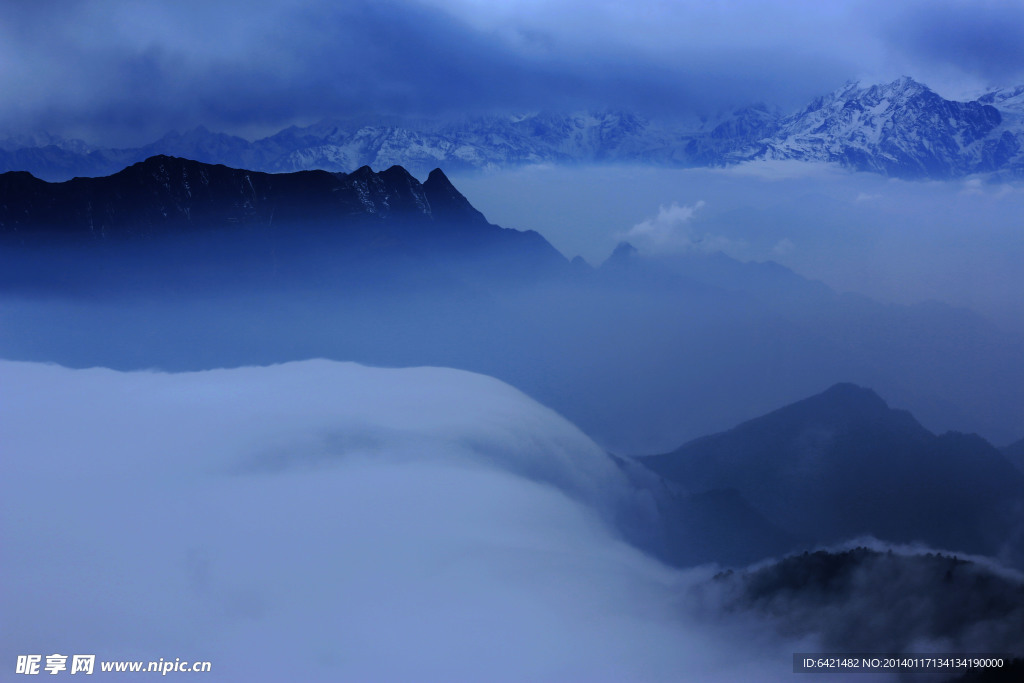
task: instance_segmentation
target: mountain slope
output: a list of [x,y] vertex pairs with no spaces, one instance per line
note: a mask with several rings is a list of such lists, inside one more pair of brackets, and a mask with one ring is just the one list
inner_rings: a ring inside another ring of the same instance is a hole
[[423,184],[398,165],[376,174],[366,166],[348,174],[317,171],[269,174],[159,155],[102,178],[77,178],[61,183],[48,183],[23,172],[0,174],[0,284],[14,289],[144,291],[169,287],[209,292],[211,287],[292,286],[312,286],[330,289],[372,281],[413,288],[427,285],[464,288],[463,280],[544,277],[569,271],[568,261],[537,233],[508,230],[490,224],[451,184],[441,170],[435,168]]
[[1021,439],[1001,449],[1003,454],[1023,472],[1024,472],[1024,439]]
[[733,487],[764,516],[792,534],[821,543],[832,543],[867,533],[895,542],[923,541],[937,547],[994,555],[1012,551],[1015,562],[1021,562],[1020,514],[1024,507],[1024,477],[994,448],[978,436],[953,433],[936,436],[923,428],[908,412],[890,409],[873,391],[841,383],[820,394],[742,424],[729,431],[694,440],[670,453],[642,458],[641,462],[690,493]]
[[[823,647],[835,652],[918,652],[921,642],[940,642],[951,652],[1002,652],[1019,656],[1024,653],[1020,636],[1024,623],[1024,587],[1019,578],[994,570],[990,566],[939,553],[912,554],[856,547],[848,550],[812,552],[788,557],[774,564],[717,574],[709,586],[700,586],[700,590],[718,589],[730,610],[750,610],[768,619],[776,628],[792,634],[817,635]],[[1016,674],[1001,670],[992,680],[1004,681],[1019,680],[1020,662],[1015,663]]]
[[[0,234],[26,236],[53,233],[101,239],[235,225],[259,225],[277,222],[300,223],[405,217],[488,224],[451,186],[438,169],[426,184],[421,184],[398,165],[376,174],[366,166],[350,174],[334,174],[323,171],[306,171],[290,174],[269,174],[206,164],[176,157],[155,156],[103,178],[77,178],[61,183],[46,183],[24,172],[0,174]],[[437,202],[441,216],[433,214],[431,199]]]
[[981,102],[957,102],[946,100],[913,79],[903,78],[888,84],[866,86],[855,82],[813,102],[802,111],[784,119],[773,135],[758,142],[752,151],[735,155],[734,159],[790,159],[835,162],[854,170],[876,172],[895,177],[943,179],[999,170],[1014,162],[1021,130],[1009,131],[1002,125],[1003,117],[997,107]]

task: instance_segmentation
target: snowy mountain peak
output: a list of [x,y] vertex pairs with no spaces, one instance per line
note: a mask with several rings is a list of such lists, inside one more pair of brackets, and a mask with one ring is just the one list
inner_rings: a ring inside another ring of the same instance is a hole
[[[728,165],[753,160],[780,159],[835,163],[850,169],[906,178],[951,178],[982,173],[1024,178],[1024,86],[993,90],[972,101],[949,101],[909,76],[881,84],[851,81],[788,116],[764,104],[747,105],[706,117],[654,122],[628,110],[614,109],[477,116],[445,121],[357,116],[325,120],[309,126],[288,128],[256,142],[199,128],[181,134],[173,133],[150,145],[131,150],[84,150],[54,138],[10,139],[0,144],[0,170],[27,170],[48,181],[109,174],[142,159],[162,153],[233,167],[280,173],[314,169],[346,173],[365,165],[380,170],[397,164],[418,175],[442,166],[450,172],[513,167],[526,164],[641,163],[680,167]],[[12,149],[24,143],[35,146]]]
[[1013,88],[1003,88],[992,90],[977,99],[977,101],[983,104],[991,105],[1002,111],[1024,114],[1024,84]]
[[866,86],[859,83],[849,83],[826,97],[817,100],[805,110],[783,120],[777,133],[737,158],[793,159],[835,162],[852,169],[910,178],[947,178],[995,169],[997,159],[1004,160],[1012,154],[1012,140],[1004,140],[1000,126],[1002,118],[997,108],[978,102],[957,102],[944,99],[924,85],[907,76],[888,83]]
[[926,86],[909,77],[904,76],[891,82],[882,84],[866,84],[861,81],[852,81],[828,95],[818,100],[821,105],[814,109],[828,109],[838,107],[865,107],[876,108],[883,106],[892,109],[906,106],[917,97],[939,97]]
[[908,76],[903,76],[889,83],[872,85],[868,89],[869,92],[881,93],[886,96],[896,95],[909,97],[932,92],[930,88]]

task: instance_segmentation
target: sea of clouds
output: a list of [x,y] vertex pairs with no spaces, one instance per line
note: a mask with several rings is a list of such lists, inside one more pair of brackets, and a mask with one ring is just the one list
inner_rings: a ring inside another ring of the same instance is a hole
[[771,680],[791,677],[791,653],[809,647],[778,638],[752,620],[719,621],[686,608],[685,594],[714,570],[669,568],[628,542],[621,522],[649,515],[649,502],[591,440],[564,419],[498,380],[448,368],[384,369],[317,360],[274,366],[175,374],[67,368],[0,360],[0,428],[4,453],[0,483],[0,572],[0,680],[11,680],[18,654],[96,654],[98,660],[203,660],[213,662],[207,680],[589,680]]
[[[866,558],[840,591],[788,590],[751,600],[770,559],[745,572],[720,574],[720,566],[671,567],[656,559],[642,530],[658,529],[656,502],[647,488],[571,423],[508,385],[484,375],[443,368],[382,369],[324,359],[186,373],[67,368],[51,364],[0,361],[0,680],[21,680],[14,667],[20,655],[93,654],[102,661],[210,661],[206,681],[679,681],[791,680],[794,653],[832,652],[850,639],[835,624],[872,624],[854,642],[926,652],[1007,647],[1023,618],[1020,575],[979,560],[956,575],[979,576],[990,593],[963,592],[981,605],[965,612],[956,596],[920,616],[879,600],[880,590],[909,585],[905,599],[932,605],[927,562]],[[99,673],[100,678],[147,680],[154,674]],[[1011,601],[994,612],[984,601],[989,594]],[[928,549],[896,548],[897,556],[919,556]],[[861,538],[878,551],[893,547]]]

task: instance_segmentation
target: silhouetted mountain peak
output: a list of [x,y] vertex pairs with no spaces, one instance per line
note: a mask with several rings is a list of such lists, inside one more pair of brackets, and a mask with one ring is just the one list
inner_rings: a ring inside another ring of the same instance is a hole
[[602,267],[622,267],[627,265],[639,252],[633,245],[625,241],[621,241],[616,247],[607,259],[602,263]]
[[[741,424],[730,430],[691,441],[675,451],[642,459],[653,471],[695,493],[733,487],[768,519],[795,536],[820,542],[833,542],[866,534],[898,542],[918,540],[971,552],[993,553],[1003,548],[1014,527],[1010,511],[1024,503],[1024,480],[997,450],[979,436],[949,433],[939,437],[924,429],[908,412],[891,408],[873,390],[842,382],[821,393]],[[933,522],[949,510],[957,510],[956,520],[943,526]]]
[[435,168],[429,173],[424,185],[428,186],[437,191],[441,191],[443,189],[447,189],[453,192],[457,192],[448,178],[440,168]]
[[27,171],[9,171],[0,175],[6,182],[32,182],[45,183],[45,181],[41,180],[31,173]]
[[[349,174],[318,170],[271,174],[204,163],[175,156],[155,155],[109,176],[48,183],[23,172],[0,175],[0,239],[6,244],[66,246],[103,243],[115,251],[133,247],[162,249],[175,242],[182,268],[165,268],[165,282],[180,277],[188,281],[200,260],[223,281],[269,271],[276,277],[333,277],[340,271],[339,260],[359,255],[356,260],[376,259],[386,269],[411,260],[438,264],[459,258],[462,278],[472,273],[513,278],[545,276],[568,272],[568,262],[537,233],[506,230],[488,223],[438,170],[423,184],[398,164],[378,173],[366,165]],[[130,276],[138,283],[151,283],[155,276],[137,267]],[[253,265],[245,274],[232,268],[244,253]],[[318,267],[297,265],[312,254],[318,259],[333,255]],[[487,260],[487,268],[480,268],[474,259]],[[87,280],[105,277],[94,273]]]
[[890,410],[888,404],[875,392],[871,389],[851,383],[844,382],[835,384],[816,396],[807,399],[807,401],[848,410],[856,410],[862,414],[869,414],[880,415]]
[[159,154],[144,159],[128,166],[113,175],[114,176],[132,175],[141,172],[151,172],[166,167],[168,164],[180,167],[183,160],[177,157],[163,154]]
[[930,434],[906,411],[892,409],[882,398],[872,390],[850,383],[838,383],[821,393],[790,405],[739,426],[737,430],[759,430],[767,426],[778,427],[785,425],[792,429],[816,428],[843,432],[853,429],[879,429],[916,438]]
[[110,176],[99,178],[83,178],[75,179],[70,182],[78,182],[78,189],[85,189],[91,186],[102,185],[104,180],[111,179],[106,184],[112,189],[119,181],[130,180],[137,182],[148,182],[155,181],[168,191],[174,192],[178,188],[191,190],[193,181],[198,179],[202,185],[208,185],[212,182],[216,184],[217,180],[250,172],[239,169],[232,169],[221,164],[209,164],[183,157],[161,154],[152,156],[129,166]]
[[192,165],[197,165],[201,162],[196,162],[186,158],[163,154],[159,154],[150,157],[128,167],[128,169],[137,168],[148,169],[159,168],[168,165],[172,165],[176,167],[182,167]]
[[363,165],[347,175],[352,178],[366,178],[376,176],[376,174],[369,165]]
[[571,259],[570,264],[573,269],[578,272],[588,273],[592,273],[594,269],[582,256],[577,255]]
[[486,220],[454,186],[440,168],[435,168],[429,174],[423,185],[423,189],[435,214],[445,217],[470,222],[482,222],[486,224]]
[[380,172],[379,175],[386,178],[409,180],[416,180],[403,166],[395,164]]
[[447,225],[488,225],[485,218],[455,189],[440,170],[435,170],[423,185],[402,166],[394,165],[378,174],[366,165],[349,174],[313,170],[273,175],[160,154],[131,165],[108,177],[74,179],[60,183],[41,182],[24,172],[11,172],[0,176],[0,234],[18,233],[20,241],[31,235],[61,235],[92,239],[249,225],[338,225],[360,220],[415,220]]

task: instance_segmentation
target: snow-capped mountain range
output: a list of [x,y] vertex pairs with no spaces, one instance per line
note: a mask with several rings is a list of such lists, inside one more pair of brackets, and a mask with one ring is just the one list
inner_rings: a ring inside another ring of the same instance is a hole
[[922,178],[951,178],[977,173],[1008,172],[1019,175],[1024,169],[1024,132],[1020,111],[1021,90],[989,92],[982,101],[958,102],[944,99],[923,85],[907,77],[888,84],[865,87],[855,82],[810,103],[804,110],[780,120],[770,135],[739,152],[728,155],[729,160],[752,159],[790,159],[836,162],[845,167],[899,177]]
[[895,177],[949,179],[978,173],[1013,178],[1024,178],[1024,86],[991,91],[972,101],[949,101],[915,80],[905,77],[881,86],[851,82],[789,115],[764,105],[755,105],[687,122],[655,122],[631,112],[534,113],[525,115],[476,117],[453,122],[328,120],[306,127],[291,127],[256,142],[200,128],[181,134],[174,132],[147,146],[131,149],[102,149],[44,134],[0,140],[0,171],[26,170],[46,180],[105,175],[152,156],[162,154],[268,172],[289,172],[311,169],[348,173],[364,165],[380,170],[398,164],[419,175],[440,166],[450,171],[499,168],[538,163],[648,163],[679,167],[722,166],[750,161],[787,159],[835,163],[852,170],[875,172]]

